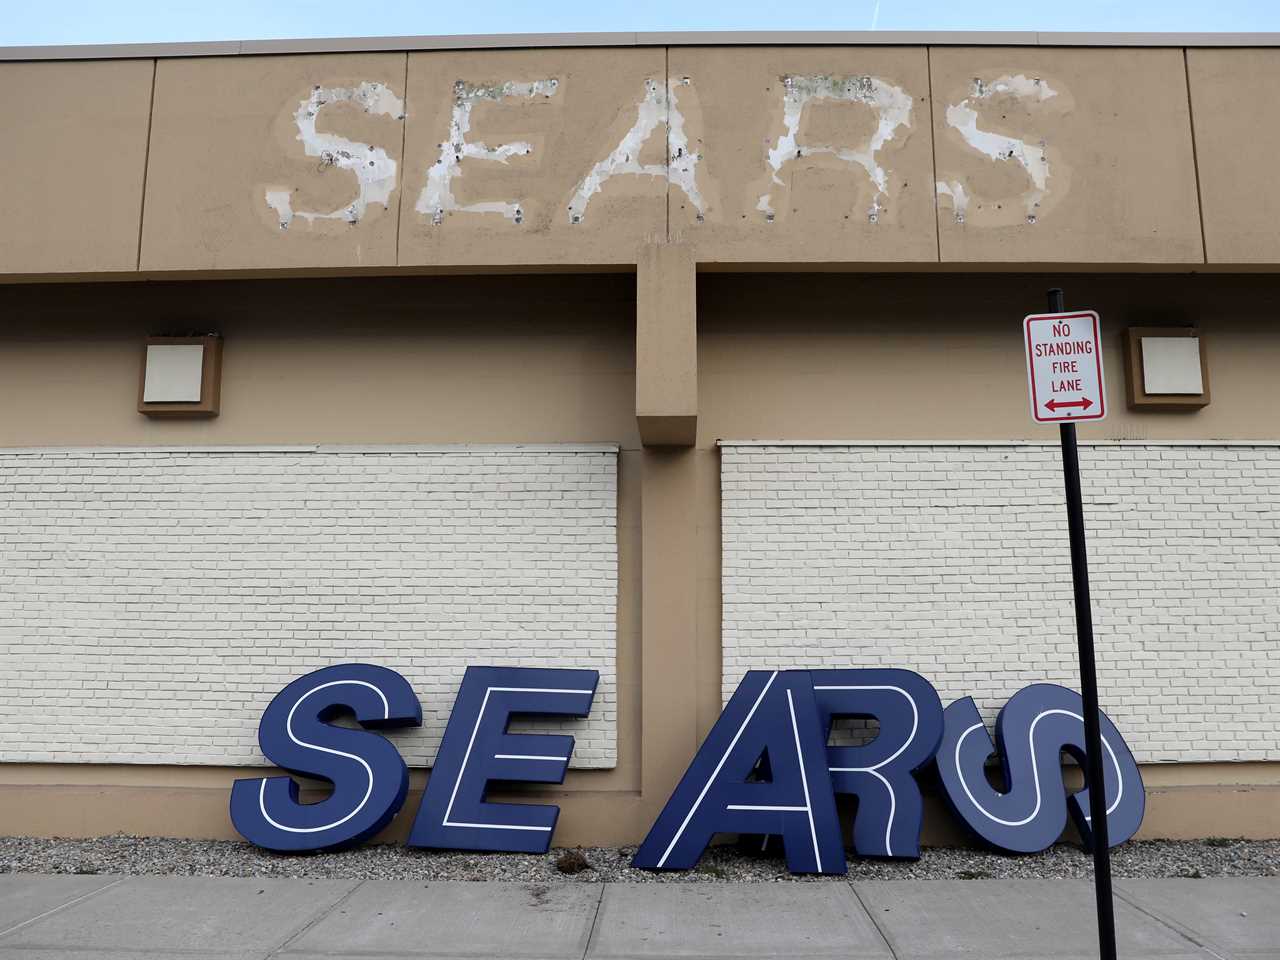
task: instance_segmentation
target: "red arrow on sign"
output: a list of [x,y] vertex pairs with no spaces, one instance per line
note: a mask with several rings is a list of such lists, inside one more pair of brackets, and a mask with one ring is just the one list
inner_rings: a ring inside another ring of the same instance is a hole
[[1062,402],[1051,399],[1045,403],[1045,407],[1054,412],[1060,409],[1079,407],[1083,410],[1089,409],[1094,404],[1089,398],[1085,397],[1078,401]]

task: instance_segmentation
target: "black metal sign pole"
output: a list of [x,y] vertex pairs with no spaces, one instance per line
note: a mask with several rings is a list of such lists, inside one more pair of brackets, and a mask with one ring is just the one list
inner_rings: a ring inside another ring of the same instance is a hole
[[[1100,956],[1104,960],[1116,960],[1116,946],[1111,872],[1094,647],[1076,430],[1074,422],[1060,423],[1060,434],[1066,498],[1083,705],[1086,759],[1086,781],[1090,797],[1089,811],[1094,865]],[[1065,313],[1063,292],[1059,287],[1049,290],[1049,312]]]

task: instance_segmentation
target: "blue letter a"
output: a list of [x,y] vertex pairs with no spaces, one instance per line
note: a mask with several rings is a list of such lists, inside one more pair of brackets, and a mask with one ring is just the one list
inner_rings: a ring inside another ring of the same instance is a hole
[[[634,867],[650,869],[687,869],[693,867],[715,833],[781,835],[789,868],[792,872],[844,874],[846,863],[827,764],[826,745],[821,729],[808,671],[749,671],[737,689],[633,859]],[[771,780],[753,783],[750,777],[764,754]]]

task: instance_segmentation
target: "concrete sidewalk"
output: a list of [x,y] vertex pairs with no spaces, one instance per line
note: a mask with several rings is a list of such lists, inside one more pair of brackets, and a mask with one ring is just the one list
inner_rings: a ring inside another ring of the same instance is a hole
[[[758,958],[1053,958],[1057,960],[1096,957],[1092,885],[1082,881],[918,881],[749,884],[491,883],[21,875],[0,875],[0,960],[116,960],[169,957],[197,960],[409,957],[444,958]],[[1118,880],[1117,924],[1121,958],[1280,958],[1280,879]]]

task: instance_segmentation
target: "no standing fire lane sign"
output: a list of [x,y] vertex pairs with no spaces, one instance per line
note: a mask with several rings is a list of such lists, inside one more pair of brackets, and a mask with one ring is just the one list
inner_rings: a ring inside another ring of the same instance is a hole
[[1055,423],[1102,420],[1106,412],[1099,316],[1093,311],[1032,315],[1024,319],[1024,330],[1032,417],[1039,423]]

